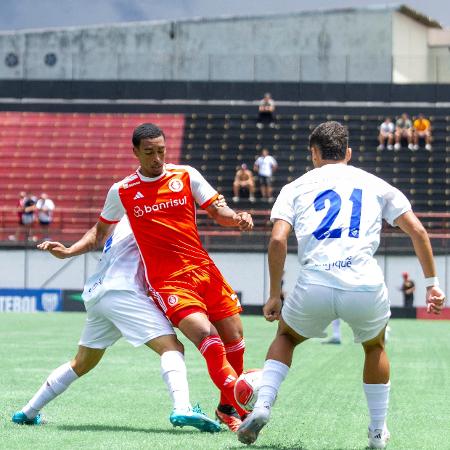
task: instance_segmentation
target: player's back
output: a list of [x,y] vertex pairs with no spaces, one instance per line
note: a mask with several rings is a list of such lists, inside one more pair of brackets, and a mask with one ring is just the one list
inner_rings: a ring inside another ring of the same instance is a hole
[[284,219],[293,225],[298,242],[298,251],[302,274],[305,282],[347,289],[373,290],[383,283],[382,273],[373,256],[379,244],[382,221],[382,217],[391,223],[401,214],[410,209],[410,204],[401,192],[379,178],[367,172],[345,164],[338,163],[326,165],[311,171],[284,187],[272,210],[272,219]]

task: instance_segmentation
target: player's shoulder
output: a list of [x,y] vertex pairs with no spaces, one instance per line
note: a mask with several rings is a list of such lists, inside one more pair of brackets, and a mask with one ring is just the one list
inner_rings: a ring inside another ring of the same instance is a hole
[[169,163],[171,164],[166,164],[165,168],[168,174],[187,174],[191,176],[196,176],[200,175],[200,173],[197,169],[192,166],[188,165],[175,164]]
[[127,189],[138,184],[140,184],[141,180],[136,172],[135,172],[131,174],[130,174],[121,180],[113,184],[112,189],[114,189],[118,190],[122,188],[123,189]]

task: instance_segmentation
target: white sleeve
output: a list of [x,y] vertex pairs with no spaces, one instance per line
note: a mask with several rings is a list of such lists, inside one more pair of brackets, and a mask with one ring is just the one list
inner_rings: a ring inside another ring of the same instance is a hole
[[293,196],[288,186],[284,186],[281,191],[276,200],[272,209],[270,219],[273,223],[277,219],[281,219],[289,223],[294,228],[295,216],[293,201]]
[[207,208],[218,195],[217,192],[200,173],[200,172],[191,166],[187,166],[190,178],[191,190],[194,198],[197,203],[203,208]]
[[125,215],[125,210],[119,196],[119,189],[120,183],[115,183],[110,189],[107,195],[103,209],[100,215],[100,220],[107,223],[115,223],[119,222],[121,218]]
[[271,156],[271,161],[273,166],[276,167],[277,167],[277,162],[275,158]]
[[408,211],[412,210],[411,204],[404,194],[401,191],[385,182],[386,189],[383,195],[383,201],[384,203],[382,213],[382,217],[392,226],[396,226],[394,223],[397,218],[404,213]]

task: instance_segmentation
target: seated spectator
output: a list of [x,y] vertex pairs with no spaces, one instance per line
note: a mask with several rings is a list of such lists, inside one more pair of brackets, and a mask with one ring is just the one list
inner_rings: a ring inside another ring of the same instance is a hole
[[255,202],[255,183],[253,174],[248,168],[246,164],[241,164],[241,165],[236,172],[233,184],[233,202],[238,202],[240,199],[241,190],[248,191],[248,194],[250,202]]
[[277,162],[274,157],[270,156],[268,149],[262,149],[261,155],[256,160],[254,164],[254,171],[258,173],[258,176],[262,199],[272,202],[273,200],[273,190],[272,186],[273,174],[277,168]]
[[379,143],[378,150],[384,150],[387,141],[387,149],[392,150],[393,148],[395,127],[390,117],[386,117],[386,118],[379,128],[379,138],[378,136]]
[[36,198],[30,194],[24,192],[20,192],[19,197],[18,203],[16,209],[18,215],[19,221],[19,226],[16,231],[15,235],[8,236],[10,240],[19,240],[21,231],[23,232],[25,241],[32,239],[31,236],[31,229],[35,219],[34,215],[36,207]]
[[36,204],[36,208],[39,222],[41,226],[42,238],[47,239],[49,238],[48,231],[50,225],[53,220],[53,215],[55,207],[54,202],[50,199],[46,193],[42,193]]
[[412,123],[409,118],[407,113],[403,113],[397,120],[396,123],[395,140],[395,144],[394,148],[398,150],[401,148],[401,143],[402,139],[406,139],[409,149],[413,151],[412,136]]
[[274,118],[275,104],[272,98],[270,93],[265,93],[264,98],[260,101],[257,125],[258,128],[262,129],[266,123],[271,127],[275,126],[274,122]]
[[429,120],[425,118],[423,114],[419,114],[418,118],[414,120],[413,127],[413,136],[414,150],[419,150],[419,139],[423,138],[425,142],[425,149],[429,151],[432,149],[431,144],[432,137],[431,134],[431,124]]

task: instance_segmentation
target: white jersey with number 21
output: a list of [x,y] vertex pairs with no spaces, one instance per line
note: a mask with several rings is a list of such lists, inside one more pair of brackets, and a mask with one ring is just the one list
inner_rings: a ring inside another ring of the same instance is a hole
[[405,196],[397,189],[381,179],[363,170],[340,163],[323,166],[310,171],[291,183],[283,187],[272,209],[271,220],[281,219],[287,222],[293,227],[298,243],[298,254],[300,265],[300,282],[338,288],[365,291],[377,290],[384,282],[382,271],[373,256],[378,247],[383,218],[392,226],[399,216],[411,209],[411,205]]

